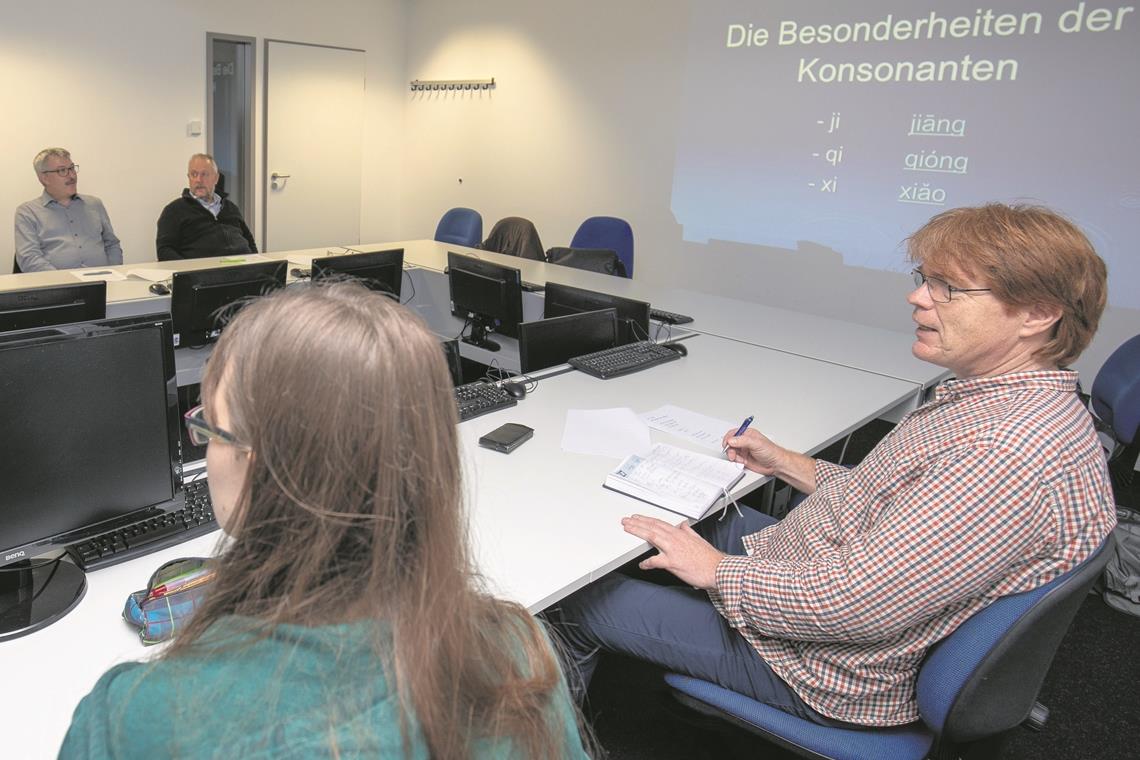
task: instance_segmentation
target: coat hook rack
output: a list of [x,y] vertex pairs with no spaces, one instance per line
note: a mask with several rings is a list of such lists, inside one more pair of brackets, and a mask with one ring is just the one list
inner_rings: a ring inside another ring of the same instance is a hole
[[492,89],[496,86],[495,78],[485,79],[445,80],[411,80],[410,85],[411,91],[446,91]]

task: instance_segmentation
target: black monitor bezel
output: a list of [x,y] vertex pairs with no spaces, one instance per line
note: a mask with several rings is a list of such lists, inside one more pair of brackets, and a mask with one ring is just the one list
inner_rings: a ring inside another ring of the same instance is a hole
[[518,338],[518,326],[522,320],[522,281],[520,269],[498,264],[462,254],[448,251],[449,296],[453,316],[468,319],[474,312],[463,307],[462,302],[457,304],[455,297],[455,272],[468,273],[502,282],[504,290],[501,300],[505,317],[495,314],[478,314],[494,323],[494,333],[514,338]]
[[[61,285],[53,285],[0,291],[0,333],[49,327],[65,324],[106,319],[107,285],[105,281],[90,282]],[[27,324],[10,326],[8,320],[20,315],[44,315],[49,318],[32,320]],[[52,317],[51,313],[77,307],[82,312],[78,319]]]
[[[249,298],[257,297],[273,290],[285,287],[288,261],[270,261],[181,271],[175,272],[172,279],[170,308],[175,338],[178,346],[200,346],[215,341],[223,326],[204,329],[198,326],[203,316],[196,307],[198,293],[203,289],[230,285],[235,287],[259,285],[259,288],[247,287],[245,292],[238,292],[224,306],[230,305]],[[207,316],[217,319],[218,314],[216,309]],[[225,316],[231,319],[235,310],[231,310]]]
[[[311,278],[314,283],[325,278],[336,276],[352,277],[358,279],[367,287],[373,290],[391,293],[398,301],[401,296],[403,274],[404,248],[367,252],[356,252],[340,255],[314,258],[311,263]],[[361,270],[394,267],[395,277],[387,281],[383,281],[377,278],[364,276],[354,273]]]
[[152,313],[61,325],[49,329],[37,328],[0,334],[0,351],[10,350],[65,341],[93,339],[115,332],[134,330],[159,329],[160,335],[166,405],[166,434],[172,497],[153,504],[140,505],[104,521],[69,528],[68,530],[9,547],[0,547],[0,567],[38,557],[58,550],[91,535],[97,535],[116,523],[129,521],[132,516],[172,502],[178,503],[183,492],[180,432],[182,422],[178,405],[177,374],[174,356],[172,321],[167,313]]
[[[570,358],[617,346],[619,338],[619,322],[616,309],[609,308],[594,311],[577,313],[521,323],[519,329],[519,347],[520,369],[524,374],[563,364]],[[532,345],[542,337],[542,333],[551,330],[556,330],[579,323],[598,321],[603,322],[607,321],[605,315],[609,316],[608,322],[611,327],[611,338],[608,345],[602,345],[583,351],[576,350],[561,360],[542,367],[531,367],[531,361],[533,357]]]
[[[649,338],[650,306],[648,302],[586,289],[552,281],[547,281],[544,293],[544,317],[548,318],[611,308],[616,310],[619,327],[619,346]],[[580,308],[569,307],[567,311],[551,313],[551,305],[566,307],[565,300],[559,301],[560,296],[580,305]]]

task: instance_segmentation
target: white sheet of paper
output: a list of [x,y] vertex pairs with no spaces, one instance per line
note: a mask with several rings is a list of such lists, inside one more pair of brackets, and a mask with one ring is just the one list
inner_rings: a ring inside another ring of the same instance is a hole
[[647,454],[651,448],[649,428],[630,408],[613,408],[611,409],[579,410],[572,409],[567,411],[561,447],[564,451],[604,456],[620,460],[631,454]]
[[127,271],[127,274],[132,277],[136,277],[151,282],[157,282],[169,280],[173,277],[174,272],[170,270],[141,268],[134,268]]
[[108,282],[125,280],[126,276],[119,271],[106,269],[93,268],[89,270],[75,270],[70,273],[78,280],[84,282],[93,281],[103,281]]
[[641,417],[649,427],[686,439],[703,447],[718,450],[722,449],[721,442],[725,432],[734,427],[733,423],[704,415],[672,405],[665,405],[655,410],[641,414]]

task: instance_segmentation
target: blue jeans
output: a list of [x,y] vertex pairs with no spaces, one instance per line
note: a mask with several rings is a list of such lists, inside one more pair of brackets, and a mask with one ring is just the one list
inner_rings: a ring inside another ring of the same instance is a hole
[[[794,715],[826,726],[848,725],[826,718],[804,703],[794,691],[776,675],[754,648],[718,614],[705,592],[685,586],[662,585],[613,572],[571,596],[546,613],[567,648],[569,681],[580,699],[584,695],[602,651],[614,652],[651,662],[666,669],[710,681]],[[741,538],[774,523],[773,518],[744,507],[742,517],[730,511],[722,521],[711,517],[696,527],[700,533],[722,552],[744,555]]]

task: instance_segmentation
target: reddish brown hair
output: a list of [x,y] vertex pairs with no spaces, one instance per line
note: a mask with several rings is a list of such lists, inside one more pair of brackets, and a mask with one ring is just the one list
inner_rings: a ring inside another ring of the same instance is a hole
[[1041,361],[1059,366],[1070,365],[1088,345],[1096,331],[1107,298],[1106,266],[1083,233],[1071,222],[1055,212],[1039,206],[994,204],[954,209],[937,215],[907,240],[909,259],[932,272],[970,276],[991,289],[994,296],[1008,306],[1024,308],[1039,306],[1059,309],[1061,315],[1048,342],[1035,355]]

